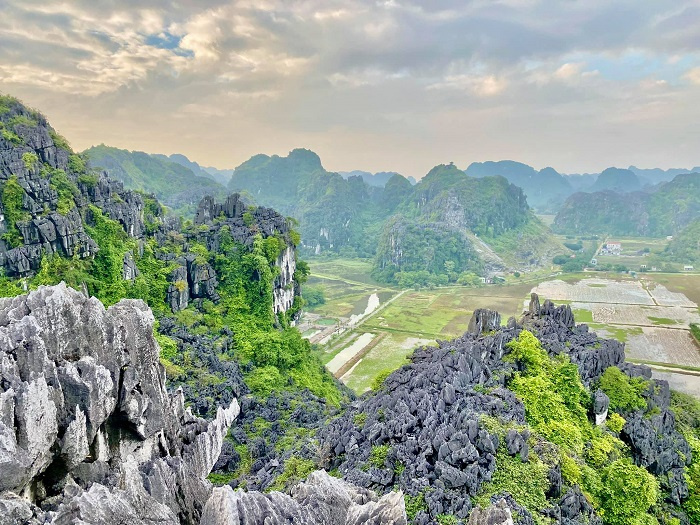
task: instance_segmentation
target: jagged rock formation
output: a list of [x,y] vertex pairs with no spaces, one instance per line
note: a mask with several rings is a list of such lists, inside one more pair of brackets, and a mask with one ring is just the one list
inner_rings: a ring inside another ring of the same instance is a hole
[[339,479],[331,477],[324,471],[316,471],[309,475],[307,479],[293,488],[290,496],[277,492],[265,493],[255,492],[233,491],[230,486],[216,488],[204,509],[200,525],[236,525],[251,524],[282,525],[290,523],[297,525],[406,525],[406,516],[403,496],[402,492],[392,492],[380,498],[370,491],[353,486]]
[[[416,350],[409,364],[391,374],[377,394],[363,398],[348,408],[345,414],[318,431],[318,439],[329,446],[333,456],[328,466],[339,469],[346,481],[384,494],[398,486],[411,497],[424,497],[425,507],[416,513],[413,524],[434,524],[440,514],[450,514],[461,520],[471,516],[475,523],[508,523],[508,512],[519,517],[515,522],[521,524],[535,523],[530,515],[505,493],[508,510],[495,499],[496,508],[472,513],[472,500],[483,483],[491,479],[496,467],[495,455],[501,446],[508,455],[526,460],[532,452],[528,445],[529,434],[511,429],[501,438],[482,424],[483,416],[496,416],[501,421],[522,425],[525,421],[525,407],[505,385],[517,368],[515,363],[503,359],[508,352],[507,346],[525,327],[534,333],[551,356],[566,353],[587,386],[594,384],[608,367],[617,366],[631,376],[650,375],[648,367],[624,364],[624,346],[616,341],[600,339],[584,325],[576,325],[569,305],[555,307],[549,300],[541,304],[536,294],[521,322],[510,321],[507,327],[500,327],[500,317],[489,311],[476,312],[469,332],[453,341],[439,341],[437,348],[426,347]],[[641,411],[629,415],[620,438],[630,447],[634,461],[656,475],[663,475],[672,503],[687,497],[687,487],[681,475],[689,454],[688,444],[675,429],[673,415],[669,410],[668,385],[663,381],[655,381],[645,395],[650,407],[656,407],[661,414],[648,418]],[[563,495],[560,466],[553,465],[549,473],[549,498],[562,498],[545,513],[559,523],[576,524],[601,522],[576,485]],[[595,396],[593,417],[607,412],[609,399]],[[375,454],[386,446],[384,458]]]
[[[22,191],[20,208],[11,210],[4,209],[8,199],[2,198],[0,213],[0,265],[9,276],[24,276],[38,269],[43,255],[59,254],[65,256],[90,257],[98,250],[97,244],[85,233],[84,221],[89,219],[89,205],[96,205],[108,216],[120,222],[128,234],[139,238],[143,232],[143,201],[140,195],[124,190],[121,183],[111,180],[104,174],[95,174],[87,178],[81,178],[80,168],[66,147],[56,142],[57,136],[43,116],[15,101],[10,102],[7,110],[0,115],[0,125],[5,129],[10,127],[13,135],[0,134],[0,182],[5,184],[13,176]],[[15,228],[19,231],[21,242],[16,246],[9,243],[4,234]],[[9,224],[10,219],[17,224]],[[64,196],[67,191],[71,197]]]
[[[266,238],[277,236],[285,245],[274,264],[280,270],[273,286],[273,308],[275,314],[285,312],[292,307],[295,297],[301,294],[299,286],[294,280],[296,265],[295,247],[291,237],[291,229],[288,219],[269,208],[247,206],[239,194],[232,194],[222,203],[216,202],[213,197],[205,197],[198,206],[194,221],[197,231],[186,238],[203,243],[210,252],[219,252],[222,228],[226,228],[234,241],[250,249],[257,234]],[[187,307],[191,299],[206,298],[216,302],[219,298],[216,291],[217,277],[213,267],[193,254],[176,260],[178,267],[174,269],[170,277],[171,284],[167,293],[167,300],[174,312]]]
[[153,337],[153,316],[144,303],[137,300],[124,300],[106,310],[100,302],[61,285],[42,288],[28,295],[0,300],[0,507],[7,510],[0,522],[10,515],[20,522],[43,523],[196,523],[212,488],[205,479],[219,456],[224,437],[239,411],[235,398],[226,409],[220,408],[215,419],[209,422],[193,416],[184,406],[182,393],[167,394],[163,367],[159,363],[159,348]]

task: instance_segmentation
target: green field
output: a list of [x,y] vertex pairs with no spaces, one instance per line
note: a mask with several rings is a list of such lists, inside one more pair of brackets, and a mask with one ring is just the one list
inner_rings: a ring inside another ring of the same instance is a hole
[[[556,279],[572,284],[591,278],[615,281],[634,281],[635,277],[617,272],[589,272],[553,275],[544,271],[515,278],[510,275],[506,284],[471,287],[450,286],[440,288],[403,291],[377,283],[370,277],[371,261],[340,259],[310,260],[312,276],[310,282],[323,288],[327,300],[325,304],[309,311],[322,316],[317,322],[317,326],[326,326],[363,311],[371,294],[376,293],[380,298],[380,308],[359,325],[333,338],[326,344],[318,347],[322,360],[326,363],[364,333],[371,332],[381,338],[341,380],[358,394],[367,391],[376,376],[388,369],[394,369],[406,363],[406,359],[416,347],[459,336],[465,332],[474,310],[483,307],[501,312],[502,324],[511,316],[520,317],[532,288],[541,282]],[[692,301],[700,304],[700,275],[670,274],[644,274],[644,280],[664,284],[670,291],[683,293]],[[590,324],[591,329],[605,336],[625,342],[642,334],[642,327],[631,325],[594,323],[591,310],[579,307],[574,312],[577,322]],[[648,316],[652,326],[678,326],[672,318]],[[592,283],[587,287],[605,292],[607,285]],[[653,314],[653,307],[639,306],[643,310]],[[557,305],[574,301],[558,300]],[[644,242],[640,241],[633,247],[642,246]]]
[[[549,271],[531,275],[529,280],[510,278],[508,284],[479,287],[467,287],[453,286],[428,290],[407,290],[397,298],[400,290],[378,283],[370,277],[371,261],[338,258],[334,259],[310,259],[311,275],[309,284],[323,287],[326,303],[310,309],[310,313],[322,316],[315,324],[327,327],[336,321],[364,311],[369,296],[376,292],[380,299],[380,309],[360,326],[335,337],[320,349],[322,362],[327,362],[355,340],[357,336],[365,332],[372,332],[383,336],[381,342],[374,347],[344,379],[347,385],[359,393],[367,390],[376,376],[384,370],[399,368],[417,346],[434,343],[436,339],[448,339],[464,334],[475,308],[497,309],[502,315],[504,324],[509,316],[519,316],[535,282],[552,276]],[[396,297],[391,304],[383,306],[391,297]]]

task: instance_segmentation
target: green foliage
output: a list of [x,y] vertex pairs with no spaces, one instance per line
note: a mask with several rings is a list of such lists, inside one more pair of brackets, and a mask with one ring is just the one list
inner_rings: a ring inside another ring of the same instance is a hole
[[384,445],[376,445],[371,448],[369,459],[369,464],[377,468],[385,468],[385,465],[390,448],[389,443]]
[[9,120],[7,125],[12,129],[16,128],[18,126],[23,126],[32,128],[37,126],[38,123],[36,119],[26,115],[20,114],[14,116]]
[[686,479],[689,489],[689,496],[682,504],[683,510],[687,513],[691,523],[700,523],[700,401],[689,395],[678,392],[672,390],[671,397],[671,407],[676,417],[677,428],[683,435],[690,445],[692,458],[691,463],[686,470]]
[[378,374],[373,380],[371,385],[371,389],[376,392],[381,389],[386,379],[394,370],[392,369],[385,369]]
[[474,502],[484,508],[490,504],[490,497],[495,494],[506,492],[510,493],[517,502],[536,516],[540,509],[547,507],[546,493],[550,485],[548,477],[549,466],[534,454],[530,454],[528,462],[522,462],[519,456],[512,457],[507,452],[504,446],[500,446],[496,456],[496,469],[490,481],[482,484],[478,495],[474,498]]
[[300,458],[296,456],[292,456],[285,461],[283,472],[277,478],[273,484],[269,486],[269,491],[282,491],[292,486],[301,480],[306,478],[309,474],[315,470],[315,463],[311,460]]
[[96,187],[99,181],[99,176],[94,173],[87,173],[81,174],[78,178],[78,183],[84,185],[89,188],[93,188]]
[[417,495],[413,496],[406,494],[404,496],[405,507],[408,520],[410,522],[415,519],[416,515],[421,511],[427,511],[428,509],[425,499],[424,494],[422,492]]
[[24,190],[19,184],[16,176],[11,176],[5,183],[2,188],[2,194],[1,198],[3,207],[3,213],[7,230],[2,237],[10,248],[17,247],[23,243],[23,239],[17,226],[17,222],[29,220],[30,216],[28,212],[23,209]]
[[453,515],[440,514],[436,518],[439,525],[457,525],[458,521],[456,517]]
[[0,134],[4,140],[14,145],[18,145],[22,144],[22,139],[12,130],[7,128],[3,122],[0,122]]
[[53,142],[55,147],[72,153],[72,149],[69,143],[64,137],[53,130],[50,130],[50,136]]
[[353,421],[354,424],[359,427],[363,427],[366,422],[367,418],[367,414],[365,413],[359,413],[354,416]]
[[658,481],[643,468],[637,466],[627,459],[622,459],[614,462],[603,470],[602,479],[603,486],[600,497],[603,517],[606,525],[646,525],[656,522],[647,515],[647,511],[656,503],[659,494]]
[[700,325],[691,322],[690,327],[691,333],[697,342],[700,343]]
[[87,171],[87,163],[86,158],[80,155],[74,154],[70,154],[68,161],[68,166],[70,170],[74,173],[79,174],[85,174]]
[[60,170],[51,170],[50,181],[51,187],[57,191],[58,197],[57,211],[63,215],[65,215],[75,207],[75,201],[74,199],[79,197],[80,193],[76,185],[68,177],[64,171]]
[[647,408],[647,403],[641,394],[648,388],[648,382],[640,378],[631,378],[622,372],[616,367],[609,367],[603,374],[600,380],[599,387],[610,399],[610,408],[623,413]]
[[303,297],[306,305],[312,308],[316,306],[323,305],[326,301],[323,288],[322,286],[306,286],[303,290]]
[[38,164],[39,160],[38,155],[34,152],[26,152],[22,154],[22,158],[24,165],[27,170],[31,170]]
[[623,427],[626,421],[622,416],[617,413],[613,412],[608,415],[606,422],[606,426],[612,431],[619,434]]
[[207,475],[207,479],[215,486],[221,486],[226,485],[236,478],[236,472],[230,472],[220,473],[212,472]]

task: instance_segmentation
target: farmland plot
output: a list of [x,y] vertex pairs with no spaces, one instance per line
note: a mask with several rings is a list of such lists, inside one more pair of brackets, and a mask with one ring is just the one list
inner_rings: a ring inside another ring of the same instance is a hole
[[569,301],[589,303],[609,303],[626,304],[655,305],[654,300],[638,281],[616,281],[593,278],[588,278],[572,284],[561,280],[554,280],[541,283],[532,290],[541,297],[555,301]]
[[641,335],[629,335],[626,347],[626,352],[629,358],[662,363],[666,363],[696,367],[700,367],[700,352],[693,340],[689,330],[683,330],[655,327],[643,327]]

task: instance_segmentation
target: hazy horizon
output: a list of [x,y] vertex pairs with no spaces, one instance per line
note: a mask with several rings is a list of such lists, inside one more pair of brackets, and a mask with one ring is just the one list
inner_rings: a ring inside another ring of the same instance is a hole
[[565,3],[531,0],[417,3],[392,1],[207,2],[126,1],[116,6],[107,2],[24,2],[8,0],[0,24],[0,89],[41,110],[77,150],[100,144],[152,153],[181,153],[202,165],[230,169],[258,153],[283,155],[298,146],[316,151],[329,171],[395,171],[419,179],[436,164],[453,162],[464,169],[472,162],[511,159],[540,169],[549,166],[563,173],[593,173],[609,167],[691,168],[699,164],[700,129],[700,6],[691,1]]

